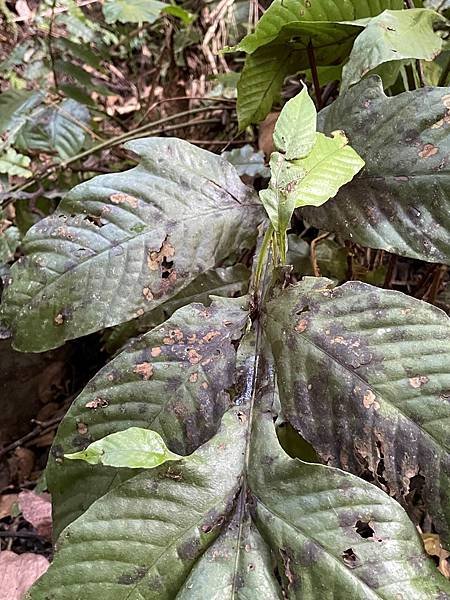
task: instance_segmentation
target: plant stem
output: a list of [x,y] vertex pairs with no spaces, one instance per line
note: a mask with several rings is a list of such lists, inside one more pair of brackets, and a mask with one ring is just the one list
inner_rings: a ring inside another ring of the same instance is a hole
[[317,66],[315,58],[314,48],[310,40],[307,47],[307,51],[309,63],[311,70],[314,90],[316,98],[317,109],[320,110],[322,107],[321,89],[318,75]]

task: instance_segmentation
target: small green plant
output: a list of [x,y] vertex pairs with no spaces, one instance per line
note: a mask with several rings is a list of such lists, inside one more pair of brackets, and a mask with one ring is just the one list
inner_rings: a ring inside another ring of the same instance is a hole
[[[336,288],[329,279],[306,277],[298,285],[289,285],[286,233],[295,207],[321,206],[364,167],[364,162],[337,127],[330,136],[316,131],[316,110],[305,88],[285,105],[275,128],[269,187],[258,195],[242,183],[234,168],[224,159],[177,139],[142,138],[127,145],[142,158],[138,167],[126,172],[99,176],[72,189],[55,213],[30,228],[23,245],[25,256],[11,268],[11,281],[4,294],[1,312],[19,350],[41,351],[99,329],[136,321],[149,323],[164,306],[171,316],[127,345],[94,377],[70,408],[55,439],[46,475],[53,498],[57,552],[52,566],[29,593],[32,600],[220,598],[445,598],[450,587],[426,556],[415,527],[400,504],[410,508],[407,498],[414,476],[423,477],[423,501],[443,539],[448,533],[448,434],[443,424],[449,417],[449,317],[416,298],[353,281]],[[280,422],[289,422],[312,446],[325,464],[308,463],[285,453],[276,435]],[[264,232],[248,295],[207,300],[210,282],[226,291],[244,289],[250,273],[238,262],[244,250],[253,248],[260,223]]]
[[[450,320],[442,310],[410,296],[357,281],[339,285],[324,277],[293,278],[289,260],[303,241],[288,234],[295,211],[316,228],[369,247],[428,262],[450,264],[450,166],[450,87],[420,87],[424,72],[445,84],[449,66],[430,61],[446,47],[446,20],[428,8],[403,9],[403,0],[274,0],[254,30],[237,47],[248,55],[239,84],[238,111],[242,128],[263,119],[278,98],[285,76],[304,69],[313,85],[315,104],[305,87],[282,108],[274,129],[269,182],[259,193],[244,184],[231,162],[179,139],[150,137],[129,141],[125,147],[140,157],[138,166],[127,171],[101,175],[72,188],[53,213],[29,228],[21,244],[23,255],[9,270],[0,308],[2,338],[10,335],[17,351],[41,352],[109,327],[108,346],[117,354],[94,376],[73,403],[60,426],[49,457],[45,478],[52,494],[56,554],[52,565],[29,593],[30,600],[183,600],[226,599],[445,600],[450,598],[450,585],[426,554],[416,527],[424,522],[448,544],[450,536]],[[4,141],[2,159],[27,176],[28,158],[18,153],[31,149],[52,152],[62,164],[82,155],[90,113],[72,98],[47,107],[37,92],[2,94]],[[106,22],[152,22],[164,11],[189,23],[190,14],[174,4],[108,1],[102,6]],[[11,261],[21,236],[4,212],[0,221],[1,261]],[[264,164],[246,148],[226,154],[263,175]],[[338,98],[321,111],[323,85],[337,77],[342,79]]]

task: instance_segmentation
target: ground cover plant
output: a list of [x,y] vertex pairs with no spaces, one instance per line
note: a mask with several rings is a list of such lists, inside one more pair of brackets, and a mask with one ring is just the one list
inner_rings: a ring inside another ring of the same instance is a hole
[[[221,59],[243,64],[237,86],[236,112],[241,139],[250,142],[257,122],[269,133],[268,165],[248,146],[218,154],[169,133],[171,116],[118,133],[113,140],[88,141],[91,104],[66,96],[50,108],[33,92],[4,92],[5,160],[16,166],[4,191],[4,207],[49,197],[45,210],[17,212],[4,228],[4,285],[0,307],[1,334],[21,353],[49,353],[82,337],[100,335],[109,356],[70,404],[51,446],[43,487],[52,494],[55,554],[49,569],[26,594],[31,600],[246,599],[253,598],[439,600],[450,598],[448,548],[450,533],[450,326],[446,302],[447,266],[450,262],[449,153],[450,106],[448,28],[444,5],[384,0],[275,0],[242,40],[223,39]],[[57,204],[51,196],[52,179],[32,169],[30,150],[51,153],[50,172],[71,187],[65,168],[124,141],[121,169],[102,169],[71,188]],[[192,7],[153,2],[124,4],[110,0],[103,5],[104,22],[157,22],[157,17],[181,20],[187,30],[193,26]],[[218,105],[189,108],[187,116],[205,111],[215,127],[219,113],[232,108],[222,96]],[[418,271],[416,286],[393,283],[406,268]],[[58,79],[55,54],[50,63],[54,84]],[[174,130],[184,127],[176,112]],[[111,44],[105,29],[102,43]]]

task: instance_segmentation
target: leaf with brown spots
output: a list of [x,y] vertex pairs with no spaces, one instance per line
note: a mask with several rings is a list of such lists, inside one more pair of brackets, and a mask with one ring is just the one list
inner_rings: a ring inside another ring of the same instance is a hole
[[[253,369],[247,366],[242,374],[241,398],[255,398],[253,427],[250,431],[250,399],[225,414],[219,431],[210,441],[172,467],[165,466],[139,474],[111,490],[89,507],[86,512],[64,530],[59,539],[59,549],[48,573],[32,590],[30,600],[92,600],[103,597],[107,585],[108,596],[115,599],[166,600],[279,600],[286,598],[306,600],[351,598],[355,600],[393,600],[402,597],[418,600],[445,598],[450,586],[427,557],[415,528],[397,502],[371,484],[343,471],[317,464],[308,464],[287,456],[279,446],[270,407],[273,394],[273,386],[258,369],[253,379]],[[249,356],[243,350],[242,360],[248,365]]]
[[318,128],[327,134],[338,128],[344,130],[351,145],[365,161],[366,165],[362,172],[323,207],[308,207],[301,210],[310,225],[336,233],[359,244],[430,262],[450,264],[450,162],[449,88],[427,87],[389,97],[385,96],[380,77],[369,77],[351,88],[331,105],[319,113]]
[[[284,415],[328,464],[341,467],[373,482],[396,498],[419,524],[430,518],[443,538],[449,539],[450,516],[450,405],[448,398],[450,387],[450,319],[442,310],[398,292],[384,290],[357,282],[350,282],[335,288],[328,279],[305,278],[299,285],[286,289],[269,302],[265,315],[265,331],[270,340],[278,371],[278,380]],[[296,328],[299,316],[308,326]]]
[[[135,474],[123,468],[118,474],[113,468],[88,465],[80,461],[61,461],[63,455],[83,450],[90,444],[108,435],[130,427],[151,429],[160,434],[171,451],[184,455],[190,453],[214,434],[224,412],[230,405],[229,389],[234,385],[236,352],[232,342],[239,337],[248,315],[245,309],[245,299],[217,299],[210,307],[206,308],[201,304],[192,304],[179,310],[166,322],[130,344],[98,373],[75,400],[59,429],[51,452],[47,472],[47,482],[53,497],[55,529],[57,533],[114,485]],[[83,494],[77,491],[82,480]]]
[[218,267],[231,257],[254,245],[258,225],[264,218],[257,194],[242,183],[234,167],[223,158],[179,139],[165,138],[150,138],[131,141],[126,147],[140,155],[140,165],[128,171],[98,176],[77,186],[65,196],[55,213],[35,224],[26,234],[22,247],[25,256],[14,264],[10,272],[11,283],[2,296],[1,317],[12,332],[14,347],[23,351],[41,351],[61,345],[66,341],[143,316],[179,293],[202,274]]

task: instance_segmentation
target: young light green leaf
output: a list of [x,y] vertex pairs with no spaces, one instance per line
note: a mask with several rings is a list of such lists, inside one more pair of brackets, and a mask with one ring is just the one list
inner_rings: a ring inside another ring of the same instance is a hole
[[319,115],[318,128],[327,134],[338,128],[345,131],[355,149],[364,159],[366,166],[362,173],[341,190],[336,198],[323,207],[310,207],[303,209],[304,216],[311,225],[340,235],[362,245],[430,262],[450,264],[450,166],[446,158],[450,151],[449,119],[450,108],[450,88],[428,87],[390,97],[385,96],[379,77],[369,77],[352,87]]
[[14,148],[11,147],[6,150],[4,154],[0,155],[0,172],[12,176],[18,176],[28,178],[33,174],[28,167],[30,166],[31,160],[28,156],[23,155],[17,152]]
[[122,431],[108,435],[92,443],[84,450],[74,453],[65,454],[64,458],[72,460],[82,460],[92,465],[100,464],[107,466],[136,469],[144,468],[148,469],[156,467],[168,461],[181,460],[183,457],[168,450],[162,438],[156,431],[135,427],[131,427]]
[[286,159],[297,159],[306,157],[314,146],[316,139],[316,131],[317,115],[314,103],[310,97],[305,86],[301,92],[287,102],[284,107],[276,123],[273,138],[274,144],[277,149],[285,153]]
[[285,193],[292,198],[291,202],[297,207],[310,205],[319,206],[336,195],[340,188],[351,180],[364,167],[364,162],[358,154],[348,143],[348,139],[343,131],[333,131],[330,138],[321,133],[316,133],[316,142],[308,157],[292,161],[296,168],[303,171],[304,175],[300,179],[294,178],[285,185]]
[[444,18],[434,11],[426,9],[412,9],[395,11],[386,10],[378,16],[371,19],[368,25],[355,41],[348,63],[344,66],[341,93],[367,75],[375,73],[378,66],[395,61],[399,61],[397,67],[392,69],[380,71],[386,88],[393,84],[403,61],[414,59],[432,60],[441,52],[443,39],[434,28],[437,22],[445,22]]

